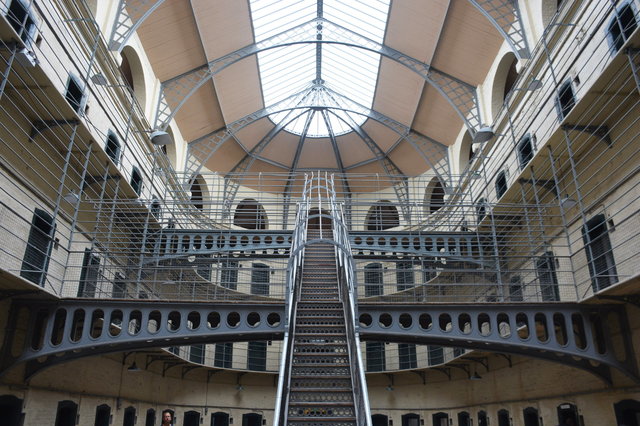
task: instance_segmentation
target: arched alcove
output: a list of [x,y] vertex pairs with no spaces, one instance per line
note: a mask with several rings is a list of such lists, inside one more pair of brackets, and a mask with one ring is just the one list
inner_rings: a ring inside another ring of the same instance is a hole
[[190,199],[191,202],[194,207],[200,210],[204,210],[205,203],[209,198],[209,193],[207,183],[201,175],[197,175],[195,178],[191,179],[190,190],[191,194]]
[[445,189],[440,180],[436,177],[433,177],[425,189],[424,202],[424,210],[425,214],[431,214],[436,212],[444,206]]
[[265,211],[262,205],[252,198],[248,198],[241,201],[235,209],[234,220],[234,225],[247,229],[268,229],[268,219]]
[[177,161],[177,151],[175,139],[173,130],[170,125],[165,131],[169,134],[172,142],[166,145],[162,145],[161,148],[162,152],[166,155],[171,165],[175,168]]
[[138,54],[132,46],[125,46],[121,52],[121,56],[120,71],[121,71],[126,84],[129,86],[135,95],[136,99],[144,111],[145,107],[146,97],[145,79],[143,67]]
[[388,229],[399,226],[399,216],[397,208],[388,200],[380,200],[369,209],[365,221],[365,226],[367,230],[374,231],[378,231]]
[[460,150],[458,168],[461,175],[475,155],[474,150],[471,134],[467,131],[464,135],[461,142],[460,146]]
[[517,58],[513,52],[507,52],[501,59],[496,70],[493,81],[491,98],[492,106],[491,111],[494,122],[508,95],[513,89],[518,76],[517,66],[518,62]]
[[[330,215],[330,212],[324,209],[320,210],[316,207],[309,209],[308,220],[308,229],[313,229],[317,230],[321,229],[326,230],[332,230],[332,221],[330,217],[326,217]],[[317,216],[322,215],[324,216]]]

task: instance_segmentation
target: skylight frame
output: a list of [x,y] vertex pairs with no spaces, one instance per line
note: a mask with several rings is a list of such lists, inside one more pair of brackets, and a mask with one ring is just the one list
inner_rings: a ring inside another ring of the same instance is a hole
[[[333,43],[305,43],[258,52],[258,64],[264,104],[267,108],[313,84],[321,84],[367,108],[372,107],[381,59],[379,54],[360,48]],[[391,0],[323,0],[320,8],[317,0],[249,0],[256,43],[311,20],[321,17],[341,26],[346,27],[378,43],[383,44]],[[340,110],[335,110],[329,115],[332,137],[352,132],[352,125],[362,125],[367,117],[360,115],[352,115]],[[331,136],[321,114],[315,114],[305,136],[313,138],[325,138]],[[285,126],[285,130],[298,135],[303,133],[308,114],[315,112],[312,104],[310,110]],[[276,125],[287,113],[279,113],[269,117]],[[324,102],[322,106],[326,108],[333,107]],[[321,64],[316,63],[319,55]],[[291,69],[298,71],[292,74]]]

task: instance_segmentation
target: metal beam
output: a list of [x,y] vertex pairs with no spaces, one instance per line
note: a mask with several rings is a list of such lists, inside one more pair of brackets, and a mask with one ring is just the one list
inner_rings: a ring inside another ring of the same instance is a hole
[[393,188],[399,203],[404,218],[409,224],[411,217],[410,218],[409,197],[408,180],[399,168],[386,154],[378,145],[352,118],[349,114],[346,114],[348,121],[343,117],[336,115],[337,118],[343,120],[363,141],[372,152],[376,158],[379,158],[387,176],[393,183]]
[[355,32],[322,18],[309,21],[259,42],[244,47],[206,64],[162,83],[159,98],[154,128],[165,129],[186,101],[206,82],[225,68],[243,59],[263,51],[276,48],[301,44],[337,44],[371,51],[395,61],[420,75],[440,93],[444,96],[468,128],[473,135],[480,125],[480,113],[475,86],[467,83],[434,68],[429,65],[385,45],[374,41]]
[[[367,322],[360,321],[360,333],[362,340],[393,342],[412,342],[422,344],[433,344],[515,354],[548,360],[583,369],[596,375],[606,382],[611,383],[610,367],[616,368],[636,382],[640,382],[628,326],[626,311],[622,305],[586,305],[575,303],[514,304],[404,305],[368,305],[360,303],[358,309],[361,319],[366,316]],[[622,360],[617,358],[611,337],[616,326],[608,323],[610,315],[617,317],[615,322],[620,324]],[[385,321],[384,325],[377,320],[383,315],[389,315],[390,321]]]
[[[175,345],[237,341],[281,339],[284,333],[285,304],[227,304],[221,303],[204,305],[198,302],[166,302],[153,299],[143,303],[139,300],[129,301],[87,300],[75,299],[50,301],[34,300],[13,301],[11,311],[13,316],[24,310],[29,313],[24,349],[18,354],[5,352],[0,363],[0,376],[19,363],[27,362],[27,378],[44,368],[74,359],[101,354]],[[248,318],[251,313],[257,313],[260,318],[258,322]],[[17,320],[10,318],[9,323]]]
[[[412,145],[434,172],[445,188],[451,187],[451,177],[447,146],[433,139],[415,132],[405,125],[371,109],[363,106],[321,85],[312,85],[307,89],[271,106],[264,108],[230,123],[227,127],[200,138],[189,143],[185,167],[186,176],[196,175],[216,151],[221,146],[236,133],[245,127],[267,116],[295,109],[311,109],[324,108],[349,112],[365,116],[378,122],[393,130],[402,138]],[[380,150],[376,158],[381,158],[387,154]],[[325,92],[326,96],[317,94],[318,91]],[[314,102],[307,102],[310,98]],[[322,100],[322,104],[317,103]]]
[[499,32],[507,42],[518,59],[526,59],[530,58],[530,52],[526,36],[522,22],[522,18],[518,4],[518,0],[469,0],[471,4],[477,8]]
[[162,4],[165,0],[147,1],[142,1],[120,0],[117,10],[109,41],[109,50],[120,52],[124,47],[129,39],[148,16]]

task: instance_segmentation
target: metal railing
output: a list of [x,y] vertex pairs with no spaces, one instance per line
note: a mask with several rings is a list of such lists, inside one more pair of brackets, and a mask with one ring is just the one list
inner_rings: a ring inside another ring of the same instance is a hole
[[302,195],[302,199],[298,204],[298,210],[296,216],[296,225],[293,232],[291,254],[287,266],[288,272],[286,285],[285,312],[285,331],[280,358],[280,363],[278,384],[274,414],[274,426],[286,425],[288,412],[287,408],[291,374],[293,353],[295,319],[296,311],[295,307],[299,298],[300,288],[301,270],[304,260],[305,244],[307,237],[307,229],[310,200],[307,195],[310,182],[306,175]]
[[[346,331],[350,363],[350,370],[353,389],[353,394],[357,424],[364,426],[372,426],[371,412],[369,404],[369,399],[364,367],[362,359],[357,321],[358,317],[357,306],[357,286],[355,270],[355,263],[351,252],[348,229],[344,219],[344,213],[340,204],[336,200],[334,191],[329,199],[333,229],[333,238],[335,242],[336,265],[338,270],[339,291],[344,305]],[[330,179],[330,187],[333,188],[333,174]]]

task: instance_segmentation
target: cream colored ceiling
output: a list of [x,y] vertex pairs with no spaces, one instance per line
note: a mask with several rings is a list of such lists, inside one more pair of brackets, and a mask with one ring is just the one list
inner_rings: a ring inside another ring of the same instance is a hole
[[[486,18],[466,0],[392,0],[385,38],[386,45],[473,85],[483,82],[503,40]],[[172,0],[165,2],[149,16],[138,32],[156,75],[162,81],[168,80],[253,43],[253,32],[248,0]],[[462,121],[444,98],[418,74],[387,58],[381,58],[373,106],[374,110],[446,145],[451,145],[460,131]],[[264,108],[257,59],[252,55],[229,66],[198,90],[177,113],[175,119],[187,141],[195,140],[245,116]],[[269,171],[288,172],[293,165],[298,143],[303,143],[297,167],[301,169],[339,169],[330,139],[305,138],[281,130],[260,153],[249,171]],[[261,119],[240,131],[215,152],[205,165],[211,170],[226,173],[244,158],[275,126],[269,119]],[[412,176],[428,170],[428,165],[416,151],[394,131],[369,118],[361,127],[404,173]],[[335,137],[342,165],[351,173],[386,173],[370,148],[354,132]]]

